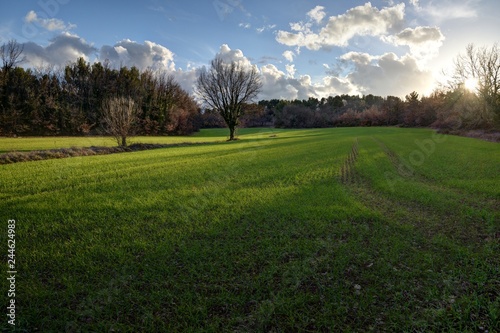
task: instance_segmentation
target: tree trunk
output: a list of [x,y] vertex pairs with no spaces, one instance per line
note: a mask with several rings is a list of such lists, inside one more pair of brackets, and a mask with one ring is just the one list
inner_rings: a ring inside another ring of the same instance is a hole
[[229,141],[231,141],[235,140],[235,135],[234,137],[235,131],[235,126],[233,125],[229,125],[230,135]]
[[126,136],[122,136],[121,141],[121,146],[126,147],[127,145],[127,141],[125,140],[127,140]]

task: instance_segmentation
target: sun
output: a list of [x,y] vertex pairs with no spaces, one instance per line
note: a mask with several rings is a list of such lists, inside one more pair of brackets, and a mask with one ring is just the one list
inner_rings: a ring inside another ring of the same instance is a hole
[[464,82],[464,85],[466,89],[472,92],[476,91],[478,86],[478,82],[476,78],[472,77],[469,77],[471,78],[467,78]]

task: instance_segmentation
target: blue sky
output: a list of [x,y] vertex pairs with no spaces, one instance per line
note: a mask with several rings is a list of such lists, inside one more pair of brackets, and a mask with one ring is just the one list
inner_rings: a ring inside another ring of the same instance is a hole
[[114,66],[127,65],[166,71],[172,74],[186,90],[191,91],[198,69],[219,54],[230,60],[240,61],[257,67],[263,78],[264,86],[259,99],[279,98],[289,99],[327,96],[347,93],[403,96],[415,90],[421,94],[429,94],[442,77],[441,72],[448,70],[454,59],[470,43],[489,46],[499,41],[500,21],[500,3],[496,0],[380,0],[375,1],[257,0],[185,0],[105,1],[49,0],[27,1],[3,0],[0,6],[0,44],[14,38],[23,44],[27,61],[24,66],[63,66],[81,56],[90,62],[108,60]]

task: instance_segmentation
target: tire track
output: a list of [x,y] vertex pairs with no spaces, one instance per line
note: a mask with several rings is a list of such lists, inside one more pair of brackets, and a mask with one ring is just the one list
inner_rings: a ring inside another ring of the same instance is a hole
[[340,173],[340,182],[345,185],[351,184],[355,184],[359,182],[359,177],[354,167],[358,157],[359,153],[359,148],[358,139],[356,138],[351,148],[351,152],[350,152],[341,168]]
[[395,169],[399,169],[398,168],[400,164],[400,160],[399,156],[380,140],[374,137],[371,137],[372,140],[377,143],[384,152],[389,159],[390,161],[393,165]]

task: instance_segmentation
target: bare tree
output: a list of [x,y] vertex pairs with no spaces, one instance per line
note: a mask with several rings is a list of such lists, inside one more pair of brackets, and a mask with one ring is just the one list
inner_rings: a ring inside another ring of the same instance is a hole
[[477,80],[477,88],[475,92],[483,103],[483,108],[486,110],[481,110],[479,115],[491,112],[496,118],[498,126],[500,123],[500,49],[497,43],[490,48],[486,47],[476,48],[474,44],[469,44],[466,49],[465,53],[458,56],[455,61],[455,67],[454,80],[456,84],[462,84],[467,80],[473,79]]
[[225,63],[221,57],[216,57],[211,63],[210,69],[203,68],[200,73],[196,85],[196,92],[209,107],[218,111],[221,115],[229,129],[230,133],[229,140],[235,140],[235,131],[236,127],[239,123],[239,118],[243,113],[243,106],[257,96],[262,86],[259,74],[255,68],[247,68],[242,64],[238,62]]
[[105,129],[107,133],[111,135],[116,139],[119,146],[127,147],[127,138],[133,134],[134,127],[138,119],[139,109],[134,100],[129,97],[116,97],[106,100],[103,104],[103,120],[105,124]]
[[0,46],[0,57],[2,61],[2,68],[4,72],[6,72],[15,67],[19,64],[25,61],[25,58],[20,56],[24,50],[24,46],[20,44],[15,40],[10,40],[10,41]]

